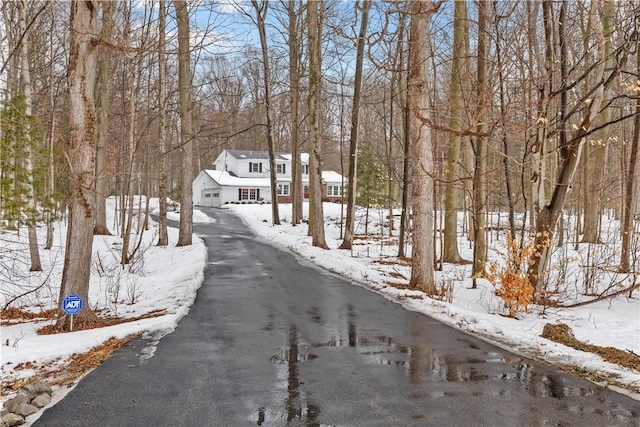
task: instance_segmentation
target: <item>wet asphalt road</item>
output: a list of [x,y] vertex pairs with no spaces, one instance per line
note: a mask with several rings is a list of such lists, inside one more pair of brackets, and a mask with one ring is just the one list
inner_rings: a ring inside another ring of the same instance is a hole
[[[195,304],[173,333],[158,341],[134,340],[84,378],[66,398],[45,412],[33,426],[320,426],[636,426],[640,425],[640,402],[597,386],[581,378],[510,353],[416,313],[408,311],[367,290],[300,262],[293,254],[275,249],[255,238],[235,215],[225,210],[213,209],[205,211],[218,222],[194,227],[208,245],[209,263]],[[142,356],[156,350],[152,358]]]

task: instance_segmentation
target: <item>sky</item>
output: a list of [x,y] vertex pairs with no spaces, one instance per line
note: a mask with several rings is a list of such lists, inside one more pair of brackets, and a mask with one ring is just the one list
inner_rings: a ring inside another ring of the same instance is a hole
[[[313,247],[306,226],[291,227],[291,204],[279,204],[282,226],[271,226],[271,205],[225,205],[243,218],[256,235],[278,248],[289,250],[350,280],[352,285],[366,288],[407,309],[433,317],[444,323],[479,336],[522,355],[557,363],[573,364],[587,369],[618,376],[617,381],[640,388],[640,373],[605,362],[600,357],[557,344],[540,337],[544,323],[568,323],[577,339],[601,346],[611,346],[640,353],[640,299],[621,297],[570,309],[557,308],[518,314],[518,320],[504,317],[502,304],[487,281],[479,280],[477,289],[471,289],[468,266],[445,266],[444,271],[436,273],[436,280],[453,284],[453,300],[448,302],[426,298],[421,292],[388,286],[387,281],[401,282],[399,275],[410,278],[409,267],[375,261],[393,259],[395,248],[376,239],[357,241],[353,251],[338,250],[340,204],[325,203],[326,233],[329,251]],[[175,247],[179,230],[171,227],[169,247],[153,246],[158,226],[152,222],[149,232],[144,233],[144,257],[129,271],[120,269],[116,252],[121,238],[114,236],[95,236],[94,241],[94,260],[89,298],[92,307],[123,317],[135,317],[158,309],[167,312],[162,316],[103,328],[52,335],[37,335],[36,331],[53,321],[4,322],[0,327],[1,348],[0,373],[3,381],[28,378],[38,373],[35,369],[13,369],[17,364],[29,361],[61,367],[73,354],[87,351],[114,336],[118,338],[140,332],[157,341],[173,331],[182,317],[187,315],[202,282],[207,256],[203,241],[196,237],[191,247]],[[43,252],[44,275],[50,275],[50,285],[18,303],[23,309],[36,311],[55,307],[62,269],[65,223],[61,221],[56,228],[56,238],[53,250]],[[35,273],[16,274],[16,280],[0,280],[0,304],[4,304],[19,286],[41,283],[42,277]],[[24,248],[26,233],[17,235],[4,232],[0,236],[3,243]],[[384,213],[371,210],[369,232],[374,232],[384,218]],[[53,406],[73,388],[54,388]],[[196,208],[193,222],[208,222],[214,220]],[[109,224],[114,230],[113,199],[108,199]],[[463,257],[471,258],[471,251],[467,245],[461,244]],[[27,427],[38,418],[41,412],[27,418]],[[356,221],[359,227],[365,226],[361,210]],[[157,211],[157,199],[150,199],[152,211]],[[179,221],[179,213],[169,212],[170,219]],[[39,240],[44,242],[44,229]],[[13,396],[1,396],[3,401]]]

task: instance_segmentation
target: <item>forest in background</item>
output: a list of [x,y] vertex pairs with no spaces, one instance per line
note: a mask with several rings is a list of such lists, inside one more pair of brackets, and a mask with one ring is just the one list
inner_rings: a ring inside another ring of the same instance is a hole
[[[121,261],[124,266],[135,256],[137,231],[133,225],[133,194],[181,200],[181,245],[190,245],[190,180],[225,148],[311,154],[312,215],[309,228],[315,246],[324,246],[322,208],[319,196],[319,170],[333,169],[349,177],[343,249],[353,244],[354,206],[384,207],[390,212],[388,230],[399,229],[398,257],[412,257],[411,286],[437,295],[433,272],[439,263],[473,263],[473,275],[516,284],[518,298],[529,302],[551,298],[547,282],[550,251],[563,245],[603,245],[603,218],[620,220],[612,256],[590,260],[589,269],[624,272],[629,292],[638,285],[638,142],[640,138],[640,58],[638,54],[640,5],[637,1],[366,1],[107,1],[68,2],[2,1],[2,91],[0,149],[0,232],[25,228],[30,236],[30,270],[39,269],[36,224],[50,224],[68,212],[67,258],[60,295],[87,293],[91,234],[105,233],[104,199],[115,194],[121,202],[119,233],[123,239]],[[487,230],[502,226],[514,240],[513,250],[499,274],[487,270]],[[461,258],[458,234],[463,233],[473,247],[473,260]],[[505,224],[488,223],[489,213],[507,212]],[[294,205],[293,224],[302,222],[302,208]],[[68,327],[68,316],[60,312],[59,329]],[[0,253],[2,263],[10,267],[11,254]],[[279,223],[278,209],[273,204],[273,224]],[[303,191],[294,178],[292,194]],[[161,231],[158,244],[166,244],[166,232]],[[166,229],[166,206],[159,229]],[[402,211],[394,224],[393,208]]]

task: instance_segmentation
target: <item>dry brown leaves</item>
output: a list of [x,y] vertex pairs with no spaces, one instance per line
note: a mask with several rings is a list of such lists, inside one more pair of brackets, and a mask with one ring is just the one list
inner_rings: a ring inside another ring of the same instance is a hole
[[582,351],[594,353],[600,356],[606,361],[640,372],[640,356],[634,354],[628,351],[619,349],[612,347],[604,347],[591,344],[585,343],[576,339],[570,327],[565,324],[546,324],[543,329],[541,336],[555,342],[563,344]]
[[62,364],[51,362],[40,364],[34,361],[29,361],[18,364],[13,367],[13,370],[32,370],[37,371],[37,375],[24,379],[13,381],[3,381],[2,388],[2,396],[19,389],[32,382],[37,378],[46,378],[49,385],[66,385],[71,383],[89,371],[97,367],[121,347],[133,339],[137,338],[142,334],[131,334],[122,338],[111,337],[105,342],[93,348],[85,353],[77,353],[72,355],[70,360]]

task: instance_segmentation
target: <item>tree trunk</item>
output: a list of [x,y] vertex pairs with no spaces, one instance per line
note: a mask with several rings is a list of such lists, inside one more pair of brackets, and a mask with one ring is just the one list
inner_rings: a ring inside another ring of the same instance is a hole
[[[509,140],[506,126],[503,126],[502,132],[503,164],[505,180],[505,189],[509,208],[508,217],[510,234],[512,238],[516,238],[515,207],[514,193],[512,188],[510,163],[512,160],[509,148]],[[500,111],[502,120],[506,120],[507,114],[507,108],[505,96],[505,76],[504,76],[501,40],[500,17],[497,12],[496,7],[496,1],[494,0],[493,5],[493,13],[495,17],[496,53],[499,83],[500,101]]]
[[158,30],[159,34],[158,49],[158,84],[159,98],[158,102],[159,110],[159,147],[160,155],[158,176],[159,174],[159,184],[158,188],[159,200],[159,205],[158,246],[167,246],[169,242],[168,240],[167,217],[167,205],[166,201],[167,197],[167,139],[170,130],[167,109],[166,68],[166,4],[165,0],[160,0],[159,5],[159,19]]
[[411,151],[411,177],[413,213],[412,264],[409,286],[431,295],[435,295],[433,230],[434,224],[433,175],[434,171],[433,148],[430,125],[431,120],[428,78],[429,74],[428,58],[431,52],[430,41],[430,19],[435,10],[433,1],[415,1],[410,4],[411,19],[410,24],[409,63],[409,77],[408,81],[409,91]]
[[[631,253],[631,245],[634,229],[634,220],[636,211],[637,166],[640,141],[640,97],[636,97],[636,101],[633,131],[627,174],[625,192],[622,231],[622,243],[620,265],[620,271],[626,273],[631,271],[630,259]],[[640,71],[640,54],[636,54],[636,68]],[[636,45],[636,52],[640,52],[640,38]]]
[[95,172],[96,118],[94,99],[94,91],[97,68],[97,47],[95,43],[97,35],[98,1],[94,0],[71,1],[70,26],[71,31],[70,38],[71,43],[68,74],[69,94],[69,144],[67,148],[67,156],[70,172],[71,194],[69,204],[69,216],[65,257],[60,292],[58,318],[56,324],[56,330],[69,330],[70,317],[62,310],[63,299],[70,294],[78,294],[84,301],[83,309],[75,316],[74,324],[78,327],[98,320],[90,307],[88,297],[94,224],[95,220]]
[[475,278],[485,273],[485,266],[487,258],[486,202],[487,147],[484,135],[487,129],[487,104],[490,103],[487,76],[488,49],[487,42],[487,1],[479,1],[478,6],[478,25],[477,94],[476,98],[477,110],[476,122],[480,123],[477,127],[478,135],[475,139],[475,166],[473,182],[474,230],[473,264],[472,273],[474,280],[473,287],[475,288]]
[[454,33],[453,48],[452,71],[450,87],[450,126],[448,158],[445,174],[445,215],[442,262],[459,263],[463,261],[458,249],[458,208],[460,192],[458,188],[459,170],[458,164],[460,157],[460,136],[455,132],[461,130],[462,98],[462,89],[463,71],[467,68],[462,66],[462,62],[466,55],[465,48],[466,44],[464,39],[465,33],[464,29],[466,18],[466,2],[456,1],[454,5]]
[[268,7],[267,0],[259,4],[257,0],[250,0],[256,12],[256,22],[260,38],[263,64],[263,71],[264,91],[266,114],[266,132],[269,155],[271,193],[272,225],[280,225],[280,220],[278,206],[277,181],[277,175],[272,125],[271,92],[271,78],[269,62],[266,31],[265,24]]
[[312,150],[310,162],[310,193],[311,203],[310,216],[312,240],[312,245],[326,249],[329,249],[325,239],[324,226],[324,220],[322,196],[322,127],[321,123],[322,117],[320,108],[321,96],[321,66],[322,28],[324,1],[321,0],[307,3],[307,13],[309,61],[309,87],[308,104],[310,139],[312,146]]
[[594,121],[597,117],[606,90],[612,85],[627,61],[629,52],[632,50],[629,44],[636,41],[628,40],[615,56],[616,60],[611,69],[605,74],[605,39],[602,27],[597,17],[598,0],[593,0],[590,6],[590,24],[599,42],[594,64],[591,73],[592,78],[587,80],[595,85],[585,93],[585,101],[587,105],[580,123],[567,143],[558,168],[556,181],[550,201],[540,212],[540,217],[536,225],[536,231],[534,243],[536,249],[530,257],[527,275],[538,292],[542,290],[544,283],[544,270],[548,261],[550,244],[553,240],[554,229],[561,213],[576,170],[578,166],[584,145]]
[[360,29],[357,44],[357,49],[354,82],[354,86],[353,101],[351,115],[351,123],[349,145],[349,174],[347,183],[348,189],[347,200],[346,223],[343,241],[339,249],[351,249],[353,244],[354,231],[355,225],[355,213],[357,178],[357,164],[359,121],[359,115],[361,95],[364,49],[366,42],[366,37],[369,11],[372,3],[371,0],[363,0]]
[[[110,136],[109,122],[111,82],[111,48],[102,46],[99,50],[99,69],[97,91],[97,125],[98,123],[96,153],[96,223],[94,227],[94,235],[111,235],[106,223],[106,200],[110,176],[113,172],[107,149]],[[115,3],[109,0],[101,0],[102,12],[101,39],[107,42],[111,42],[114,24],[113,17],[113,8]]]
[[27,214],[28,220],[27,226],[30,257],[30,271],[42,271],[41,263],[38,245],[37,230],[37,204],[34,183],[33,148],[33,142],[31,137],[32,129],[31,123],[32,109],[31,82],[28,53],[29,41],[29,34],[26,29],[27,22],[26,11],[26,4],[25,0],[20,0],[18,3],[20,33],[24,35],[21,47],[20,59],[21,65],[21,86],[24,97],[25,118],[24,122],[25,126],[24,132],[25,138],[23,142],[25,147],[25,170],[27,178],[26,188],[27,192],[27,201],[26,205],[28,210]]
[[192,198],[193,194],[192,185],[194,176],[193,167],[193,141],[194,137],[193,124],[192,89],[190,63],[190,38],[189,17],[186,0],[174,0],[178,30],[178,73],[180,120],[180,139],[182,158],[179,236],[177,246],[187,246],[192,244],[193,224],[193,205]]
[[[607,162],[609,142],[609,129],[606,125],[611,121],[611,109],[606,107],[609,96],[608,89],[604,95],[598,119],[598,124],[603,127],[598,131],[596,139],[585,145],[585,167],[589,172],[588,179],[585,183],[585,205],[583,235],[582,242],[601,243],[601,217],[604,206],[603,201],[603,195],[605,179],[605,169]],[[612,39],[615,29],[612,21],[615,14],[615,5],[609,0],[604,0],[602,9],[600,14],[603,26],[603,33],[604,37],[601,41],[604,45],[605,70],[610,70],[615,65],[612,53]]]
[[[398,82],[402,124],[403,156],[402,197],[401,216],[400,221],[398,251],[397,257],[405,257],[406,253],[405,249],[407,232],[410,227],[409,222],[410,201],[409,194],[410,165],[409,156],[410,149],[409,118],[410,111],[408,100],[407,73],[403,71],[398,73]],[[397,46],[400,67],[404,70],[405,64],[404,47],[406,14],[403,13],[400,18],[398,29],[399,36]]]
[[299,107],[300,73],[299,69],[300,59],[300,41],[298,37],[299,25],[299,16],[295,5],[299,3],[294,0],[288,0],[287,7],[289,22],[288,34],[289,60],[289,92],[291,125],[292,185],[291,193],[292,201],[292,226],[300,224],[303,214],[303,191],[299,135]]

